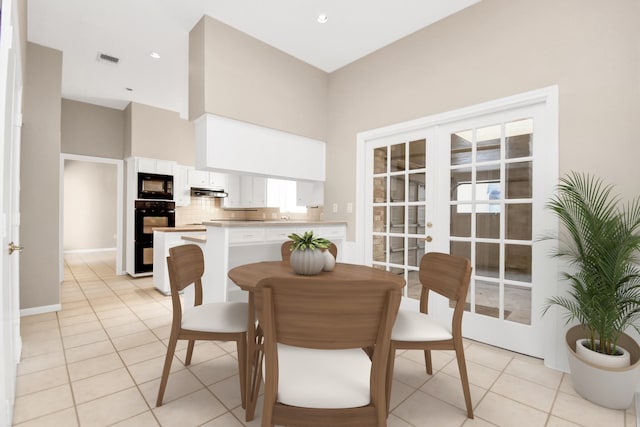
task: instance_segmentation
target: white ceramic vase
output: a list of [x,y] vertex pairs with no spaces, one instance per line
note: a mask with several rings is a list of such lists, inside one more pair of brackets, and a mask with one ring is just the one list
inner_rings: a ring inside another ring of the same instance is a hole
[[291,252],[290,263],[295,273],[302,275],[315,275],[320,273],[323,269],[325,265],[325,258],[322,250],[295,250]]
[[324,264],[323,271],[333,271],[336,261],[334,257],[329,250],[324,250],[323,252],[324,260]]

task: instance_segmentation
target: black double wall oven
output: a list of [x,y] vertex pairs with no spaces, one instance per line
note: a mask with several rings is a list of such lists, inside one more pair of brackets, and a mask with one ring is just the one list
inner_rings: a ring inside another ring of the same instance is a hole
[[153,272],[153,228],[158,227],[175,227],[175,203],[173,199],[173,177],[168,175],[158,175],[141,172],[138,176],[138,200],[135,200],[134,236],[135,242],[134,267],[136,274]]

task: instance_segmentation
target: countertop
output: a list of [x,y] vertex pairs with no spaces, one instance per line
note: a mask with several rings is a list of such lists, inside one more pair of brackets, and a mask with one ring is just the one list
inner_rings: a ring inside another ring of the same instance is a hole
[[153,230],[161,232],[203,232],[207,229],[202,225],[181,225],[183,226],[169,227],[154,227]]
[[329,225],[346,225],[347,221],[335,221],[313,220],[250,220],[214,220],[210,221],[204,221],[203,226],[220,227],[265,227],[294,225],[305,225],[307,226],[320,225],[324,226]]

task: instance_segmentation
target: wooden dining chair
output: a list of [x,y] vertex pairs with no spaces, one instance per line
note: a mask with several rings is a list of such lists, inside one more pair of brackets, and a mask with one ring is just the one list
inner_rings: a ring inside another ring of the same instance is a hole
[[[465,303],[472,270],[469,259],[462,257],[443,253],[429,252],[422,257],[419,269],[419,279],[422,285],[419,311],[400,309],[393,328],[391,339],[387,385],[387,406],[389,407],[395,357],[395,350],[400,349],[424,349],[426,371],[430,376],[433,371],[432,367],[431,350],[455,350],[461,380],[468,418],[473,418],[473,411],[463,346],[461,329]],[[431,291],[448,298],[455,304],[451,325],[444,326],[437,323],[428,314],[428,299]]]
[[[319,427],[324,426],[386,426],[387,416],[385,386],[390,334],[400,301],[400,290],[388,281],[341,280],[321,279],[308,280],[292,277],[273,277],[260,280],[255,292],[257,316],[264,333],[265,384],[262,423],[263,427],[276,425]],[[374,348],[370,359],[363,348]]]
[[[283,261],[289,261],[291,256],[291,246],[293,243],[292,239],[287,241],[283,242],[281,246],[281,255]],[[337,259],[338,248],[332,241],[327,249],[334,257],[334,259]]]
[[[188,244],[170,248],[167,263],[170,282],[173,313],[173,318],[168,346],[156,403],[157,406],[161,406],[172,362],[175,352],[177,341],[181,339],[188,341],[185,366],[191,363],[195,340],[235,341],[237,346],[238,362],[242,403],[243,409],[246,405],[245,386],[247,335],[247,303],[241,302],[224,302],[203,304],[202,279],[204,271],[204,259],[202,251],[198,245]],[[194,307],[182,308],[179,292],[191,284],[195,286],[195,302]]]

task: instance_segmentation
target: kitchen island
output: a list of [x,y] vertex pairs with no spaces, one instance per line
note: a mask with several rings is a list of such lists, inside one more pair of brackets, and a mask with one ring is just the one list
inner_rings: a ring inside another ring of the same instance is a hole
[[153,282],[156,289],[166,295],[170,295],[170,288],[166,258],[169,254],[169,249],[172,247],[192,242],[186,242],[183,238],[199,238],[204,239],[206,234],[206,228],[201,225],[186,225],[188,226],[164,227],[155,227],[153,230],[154,237],[153,260]]
[[338,251],[338,260],[340,260],[344,241],[346,237],[346,221],[281,220],[269,221],[224,220],[202,222],[206,229],[206,243],[204,243],[205,263],[205,271],[203,281],[203,302],[230,301],[247,301],[247,294],[235,285],[227,276],[228,270],[240,265],[262,261],[275,261],[281,259],[280,247],[292,232],[300,234],[311,230],[318,236],[326,238],[336,244]]

